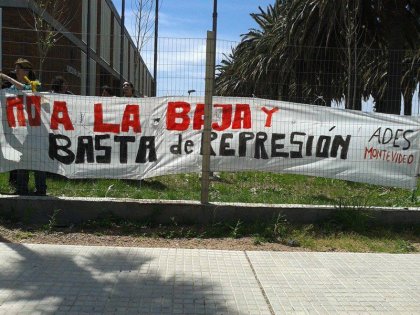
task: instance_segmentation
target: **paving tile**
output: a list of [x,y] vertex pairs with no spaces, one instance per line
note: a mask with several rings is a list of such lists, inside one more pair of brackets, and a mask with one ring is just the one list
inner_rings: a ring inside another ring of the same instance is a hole
[[160,314],[253,314],[273,315],[263,294],[263,290],[275,314],[420,314],[420,255],[284,252],[250,252],[211,250],[69,246],[8,244],[0,243],[0,314]]
[[420,313],[420,300],[418,295],[420,291],[420,255],[413,254],[407,255],[385,254],[339,253],[285,252],[247,252],[250,261],[273,309],[276,314],[302,312],[323,314],[327,311],[333,313],[350,313],[359,314],[364,312],[368,314],[379,313],[395,314],[400,313]]
[[270,312],[244,252],[231,251],[149,248],[134,248],[9,244],[0,243],[0,314],[18,313],[23,311],[31,313],[38,312],[45,314],[64,313],[75,313],[180,314],[254,314],[255,309],[247,306],[258,305],[260,314]]

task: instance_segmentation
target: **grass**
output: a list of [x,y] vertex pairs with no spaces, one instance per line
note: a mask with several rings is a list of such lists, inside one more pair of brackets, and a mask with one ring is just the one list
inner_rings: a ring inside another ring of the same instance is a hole
[[[363,210],[373,206],[388,206],[409,207],[420,206],[419,190],[414,194],[408,190],[329,179],[295,175],[287,175],[251,172],[241,173],[220,173],[220,179],[211,183],[210,201],[295,204],[333,205],[337,209],[329,219],[321,223],[306,225],[293,225],[280,215],[267,222],[256,222],[252,224],[241,222],[218,222],[208,226],[180,225],[173,219],[171,224],[164,226],[156,224],[153,214],[148,220],[140,222],[129,221],[111,217],[86,222],[80,226],[72,229],[96,235],[129,235],[135,237],[144,237],[169,239],[214,238],[230,238],[239,240],[245,237],[252,238],[254,245],[269,243],[278,243],[318,251],[384,252],[395,253],[405,253],[418,252],[420,244],[420,226],[393,227],[373,225],[368,212]],[[47,182],[49,196],[73,196],[151,199],[200,200],[200,178],[196,173],[172,176],[163,176],[142,181],[122,180],[72,180],[49,178]],[[34,236],[33,227],[19,230],[16,239],[27,240]],[[48,233],[54,233],[57,213],[52,215],[48,224],[38,229]],[[0,192],[7,193],[11,190],[8,184],[8,173],[0,175]]]
[[74,225],[65,228],[55,226],[55,217],[59,211],[54,212],[50,219],[49,224],[42,226],[30,225],[13,221],[14,218],[0,217],[0,240],[2,235],[2,230],[14,231],[14,241],[30,241],[40,235],[50,235],[54,238],[54,233],[59,231],[61,235],[76,233],[90,234],[98,237],[105,236],[129,236],[135,238],[158,238],[170,240],[191,239],[232,239],[240,243],[242,238],[251,238],[255,246],[272,243],[294,247],[298,247],[304,250],[325,251],[362,252],[393,253],[415,253],[420,251],[420,226],[382,226],[368,220],[368,216],[362,211],[343,209],[338,211],[326,220],[315,224],[291,224],[280,214],[269,221],[246,223],[239,220],[235,222],[218,222],[204,226],[200,225],[180,225],[173,218],[168,225],[155,224],[152,218],[141,221],[127,220],[110,215],[96,220],[90,220],[78,225]]
[[[413,197],[413,193],[409,190],[357,183],[345,181],[297,175],[250,172],[233,173],[221,172],[219,181],[212,181],[210,189],[210,201],[283,204],[306,204],[343,206],[348,205],[359,207],[380,206],[408,207],[420,206],[420,194],[418,189]],[[200,177],[196,174],[185,174],[181,175],[162,176],[141,181],[127,180],[78,180],[56,179],[49,178],[47,182],[49,195],[54,196],[106,197],[144,199],[189,200],[200,200]],[[0,175],[0,192],[8,194],[11,190],[8,183],[8,174],[4,173]],[[31,184],[33,189],[33,178]]]

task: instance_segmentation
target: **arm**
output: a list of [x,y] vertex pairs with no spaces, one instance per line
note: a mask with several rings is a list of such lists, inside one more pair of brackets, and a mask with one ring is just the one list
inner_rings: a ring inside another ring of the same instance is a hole
[[23,84],[16,80],[1,72],[0,73],[0,79],[3,79],[8,81],[14,85],[17,89],[22,90],[24,88],[24,84]]

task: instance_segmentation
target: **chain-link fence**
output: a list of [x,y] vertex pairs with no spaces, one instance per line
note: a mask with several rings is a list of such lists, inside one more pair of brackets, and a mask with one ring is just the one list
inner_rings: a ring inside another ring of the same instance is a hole
[[[386,52],[372,49],[349,55],[347,51],[317,47],[286,47],[282,52],[270,53],[248,47],[242,42],[217,41],[216,56],[208,56],[206,39],[160,38],[156,52],[150,40],[138,54],[131,40],[124,40],[120,51],[121,37],[97,34],[90,39],[92,49],[86,50],[87,36],[76,32],[63,34],[51,44],[43,59],[36,41],[37,33],[29,28],[2,27],[2,73],[28,87],[29,91],[22,91],[14,81],[2,76],[2,156],[0,192],[9,193],[16,189],[25,195],[35,188],[41,195],[46,190],[42,183],[45,171],[47,191],[50,195],[180,199],[200,200],[203,146],[202,133],[205,124],[206,60],[214,57],[216,61],[210,153],[209,201],[288,203],[335,203],[342,198],[347,198],[349,189],[357,190],[356,199],[365,193],[380,196],[389,194],[388,186],[414,189],[418,172],[419,92],[417,76],[418,63],[413,51]],[[152,78],[154,54],[157,53],[157,78]],[[42,86],[34,94],[30,88],[37,78]],[[391,59],[396,61],[392,80],[388,75]],[[29,173],[36,181],[27,188],[28,172],[23,170],[35,170]],[[27,77],[32,69],[35,75],[26,81],[20,76],[23,69]],[[26,58],[30,65],[17,62],[19,58]],[[351,182],[360,182],[378,185],[356,184]],[[104,97],[106,89],[111,97]]]

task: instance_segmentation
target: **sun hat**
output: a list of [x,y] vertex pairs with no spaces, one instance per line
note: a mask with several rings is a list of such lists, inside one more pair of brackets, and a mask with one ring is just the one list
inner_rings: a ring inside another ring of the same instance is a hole
[[15,63],[15,65],[19,65],[24,69],[32,69],[32,64],[28,60],[23,58],[19,58]]

